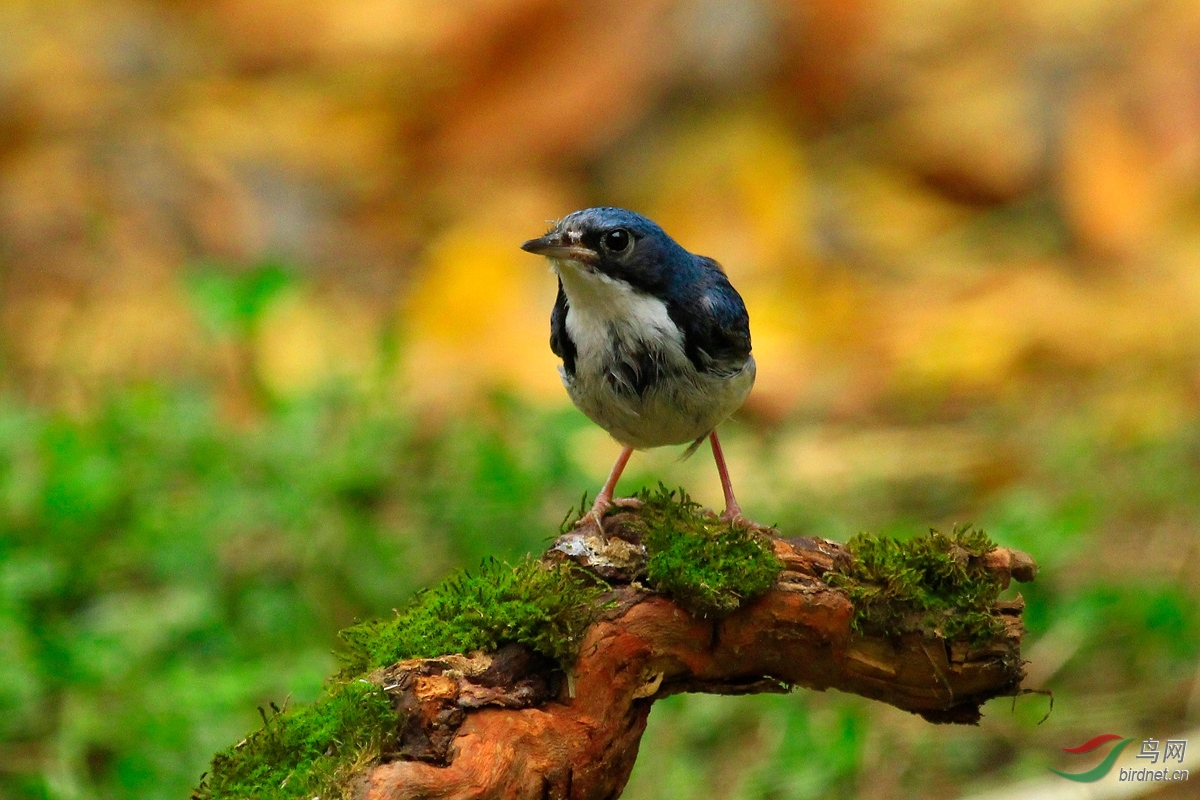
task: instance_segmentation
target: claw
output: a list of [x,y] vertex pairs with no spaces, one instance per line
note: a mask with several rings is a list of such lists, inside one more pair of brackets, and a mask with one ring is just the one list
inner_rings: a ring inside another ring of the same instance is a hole
[[603,519],[611,503],[603,503],[598,499],[591,509],[579,519],[575,526],[576,528],[587,527],[591,525],[595,526],[601,536],[605,536],[603,523]]

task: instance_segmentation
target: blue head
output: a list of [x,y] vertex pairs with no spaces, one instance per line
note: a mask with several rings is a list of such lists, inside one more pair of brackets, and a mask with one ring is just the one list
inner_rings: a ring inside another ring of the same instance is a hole
[[[614,329],[624,331],[641,348],[655,340],[681,338],[686,357],[699,372],[730,376],[741,373],[750,357],[749,319],[743,302],[715,260],[689,253],[648,218],[621,208],[601,207],[581,210],[564,217],[544,236],[525,242],[521,249],[548,257],[559,276],[559,291],[551,318],[551,349],[563,359],[566,374],[574,374],[577,351],[567,319],[572,310],[586,310],[587,323],[581,322],[575,327],[583,345],[609,349]],[[658,374],[652,369],[636,366],[637,375]]]
[[679,245],[654,222],[635,212],[613,207],[596,207],[575,212],[559,220],[547,235],[525,242],[521,249],[550,258],[560,267],[598,274],[626,283],[645,293],[661,297],[680,284],[694,278],[700,268],[694,256]]

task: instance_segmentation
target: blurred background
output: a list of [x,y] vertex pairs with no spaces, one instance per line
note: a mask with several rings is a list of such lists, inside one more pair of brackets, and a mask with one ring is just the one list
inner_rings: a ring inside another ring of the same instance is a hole
[[[1098,761],[1059,752],[1096,735],[1200,739],[1200,5],[1183,0],[390,0],[3,0],[0,20],[0,798],[185,798],[214,753],[256,727],[258,704],[311,701],[335,666],[336,631],[358,618],[384,614],[453,569],[542,550],[571,505],[600,485],[619,448],[568,404],[546,341],[555,282],[544,261],[517,250],[558,216],[592,204],[624,205],[652,216],[689,249],[718,258],[747,300],[759,382],[745,409],[722,429],[739,497],[751,516],[794,534],[843,539],[862,529],[905,537],[970,521],[1037,558],[1043,573],[1026,587],[1030,687],[1054,691],[1054,706],[1037,694],[990,704],[980,728],[939,728],[891,708],[835,693],[743,698],[680,696],[656,705],[626,798],[1009,798],[1028,779],[1063,788],[1046,766],[1078,772]],[[622,491],[663,480],[719,505],[719,482],[707,453],[681,464],[671,449],[636,455]],[[1191,797],[1184,784],[1153,796]]]

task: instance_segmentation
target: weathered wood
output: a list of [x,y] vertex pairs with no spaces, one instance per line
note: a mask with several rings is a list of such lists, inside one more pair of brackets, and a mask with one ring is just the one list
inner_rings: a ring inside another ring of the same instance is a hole
[[[606,614],[589,629],[572,675],[564,676],[554,665],[514,647],[495,654],[405,662],[374,676],[392,690],[403,713],[401,758],[378,766],[362,779],[357,792],[368,800],[499,798],[616,798],[622,791],[632,768],[653,701],[683,691],[729,694],[831,688],[879,700],[938,722],[975,723],[985,700],[1018,692],[1024,674],[1020,652],[1023,630],[1020,599],[996,605],[1004,623],[1004,634],[979,646],[914,632],[895,638],[862,636],[852,629],[853,606],[845,594],[828,586],[821,577],[846,553],[840,545],[820,539],[773,540],[784,569],[771,590],[723,619],[698,619],[670,600],[647,591],[637,583],[637,543],[621,538],[620,519],[608,523],[609,538],[585,530],[565,535],[546,557],[569,558],[594,570],[615,585]],[[1026,554],[1000,549],[989,554],[984,563],[1007,584],[1009,579],[1030,580],[1036,567]]]

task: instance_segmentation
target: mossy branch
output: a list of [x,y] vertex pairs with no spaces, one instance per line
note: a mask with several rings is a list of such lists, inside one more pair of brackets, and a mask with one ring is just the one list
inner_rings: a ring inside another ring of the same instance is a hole
[[314,707],[264,717],[265,728],[219,756],[195,796],[207,800],[237,797],[493,798],[618,796],[629,774],[653,699],[680,692],[742,693],[833,688],[877,699],[937,722],[976,723],[985,700],[1018,692],[1022,678],[1020,600],[999,600],[1010,579],[1031,580],[1036,567],[1027,555],[997,547],[980,531],[964,529],[905,541],[856,536],[847,546],[812,538],[780,539],[769,530],[729,526],[678,492],[642,492],[640,508],[608,516],[603,534],[593,526],[567,528],[544,557],[510,566],[491,561],[418,596],[391,621],[363,623],[343,633],[346,665]]

